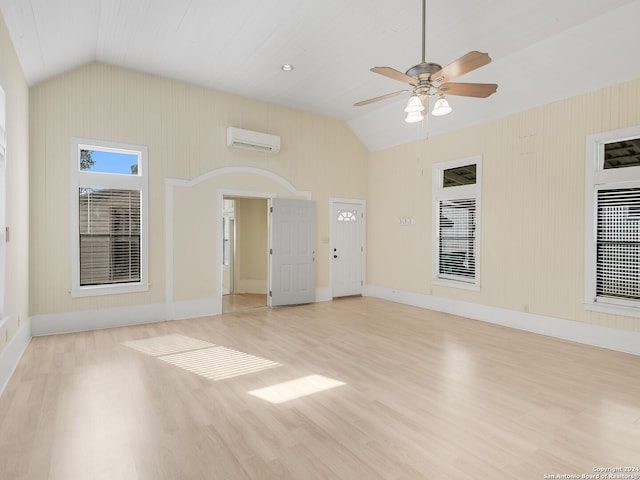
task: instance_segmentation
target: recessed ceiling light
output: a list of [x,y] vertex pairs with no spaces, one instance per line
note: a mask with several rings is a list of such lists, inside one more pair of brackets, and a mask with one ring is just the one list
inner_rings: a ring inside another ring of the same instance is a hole
[[294,66],[290,64],[283,64],[281,67],[282,70],[288,72],[288,71],[292,71],[294,68]]

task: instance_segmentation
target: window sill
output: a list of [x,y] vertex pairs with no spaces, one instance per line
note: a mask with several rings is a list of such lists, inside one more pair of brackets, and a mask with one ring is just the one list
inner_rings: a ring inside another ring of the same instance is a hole
[[590,302],[586,302],[583,307],[587,310],[603,313],[633,317],[640,318],[640,305],[636,306],[613,304],[615,303]]
[[438,278],[432,278],[432,284],[435,285],[450,287],[474,291],[480,291],[480,285],[474,283],[470,283],[462,281],[451,280]]
[[149,284],[136,283],[136,284],[105,285],[84,287],[78,287],[71,290],[71,294],[72,298],[76,298],[96,296],[122,294],[144,292],[149,291]]

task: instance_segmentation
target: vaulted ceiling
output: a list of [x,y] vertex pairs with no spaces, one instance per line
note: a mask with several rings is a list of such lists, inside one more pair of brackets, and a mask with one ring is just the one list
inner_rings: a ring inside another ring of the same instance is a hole
[[[421,0],[132,0],[0,0],[0,8],[30,86],[88,62],[98,61],[198,84],[247,97],[344,120],[370,150],[377,150],[464,127],[551,102],[640,77],[637,47],[640,43],[640,0],[431,0],[427,1],[426,60],[443,66],[472,50],[488,52],[493,62],[458,79],[463,82],[499,83],[498,92],[487,99],[449,97],[453,112],[445,117],[429,117],[419,124],[404,123],[406,94],[362,107],[352,106],[357,101],[404,89],[406,85],[368,71],[373,66],[388,66],[404,71],[422,60]],[[286,73],[280,66],[292,63],[294,70]]]

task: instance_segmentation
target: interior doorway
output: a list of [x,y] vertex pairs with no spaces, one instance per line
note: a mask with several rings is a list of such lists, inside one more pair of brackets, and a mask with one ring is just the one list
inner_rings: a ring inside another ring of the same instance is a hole
[[222,312],[227,313],[240,310],[263,307],[267,307],[268,279],[268,200],[264,198],[256,198],[223,196],[222,233],[223,237],[222,272]]

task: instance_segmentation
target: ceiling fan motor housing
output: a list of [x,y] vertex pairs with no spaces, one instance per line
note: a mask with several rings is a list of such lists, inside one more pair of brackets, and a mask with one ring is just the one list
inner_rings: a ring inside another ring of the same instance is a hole
[[419,80],[428,79],[432,74],[438,72],[443,68],[438,64],[426,62],[424,62],[419,64],[412,67],[406,71],[406,75],[418,78]]

